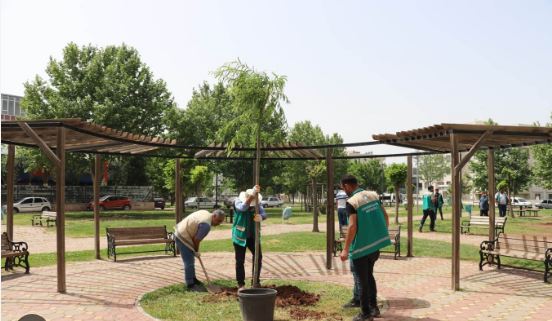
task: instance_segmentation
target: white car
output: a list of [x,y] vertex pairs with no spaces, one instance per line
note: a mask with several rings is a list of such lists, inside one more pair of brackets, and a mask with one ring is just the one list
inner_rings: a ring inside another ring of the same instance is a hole
[[185,202],[185,207],[198,209],[201,208],[208,209],[212,209],[216,207],[216,205],[215,201],[210,198],[206,197],[190,197]]
[[46,198],[42,197],[26,197],[14,203],[13,208],[15,213],[24,212],[32,212],[49,211],[52,207],[50,203]]
[[515,197],[512,200],[512,204],[513,206],[517,206],[532,207],[533,205],[532,203],[523,198]]
[[276,197],[269,197],[265,200],[262,200],[261,202],[261,206],[265,207],[263,208],[274,207],[279,207],[283,205],[284,203],[283,201]]

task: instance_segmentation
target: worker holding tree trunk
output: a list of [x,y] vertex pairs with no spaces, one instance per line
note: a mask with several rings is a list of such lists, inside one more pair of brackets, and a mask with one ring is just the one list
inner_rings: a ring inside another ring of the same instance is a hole
[[[259,214],[255,216],[255,209],[256,203],[255,198],[258,193],[258,203],[262,202],[262,197],[260,194],[260,186],[256,185],[255,187],[241,192],[234,204],[235,214],[232,230],[232,239],[235,252],[236,270],[236,279],[240,290],[245,287],[245,267],[244,269],[245,258],[247,247],[255,256],[255,222],[260,222],[266,218],[266,214],[263,207],[259,208]],[[259,280],[262,263],[262,252],[259,245],[259,266],[256,276],[252,276],[256,279],[256,284],[260,284]]]

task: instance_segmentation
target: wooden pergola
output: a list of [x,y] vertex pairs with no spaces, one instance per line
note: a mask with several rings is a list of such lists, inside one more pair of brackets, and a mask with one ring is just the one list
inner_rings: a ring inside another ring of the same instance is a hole
[[[471,125],[465,124],[441,124],[423,128],[389,134],[373,135],[373,139],[386,144],[423,150],[438,153],[451,153],[452,205],[452,290],[460,290],[460,225],[461,197],[462,193],[460,184],[461,178],[461,171],[477,150],[487,149],[488,187],[488,192],[492,197],[495,193],[494,149],[527,146],[537,144],[546,144],[552,142],[552,128],[548,127],[526,126]],[[410,182],[412,181],[412,157],[408,155],[408,177],[407,181],[408,205],[408,253],[412,252],[412,190]],[[489,218],[490,222],[489,235],[489,240],[495,240],[495,204],[491,201],[489,205]]]
[[[101,154],[115,155],[167,157],[176,159],[175,191],[176,197],[175,221],[179,222],[183,216],[180,171],[181,159],[236,160],[256,160],[253,154],[255,148],[238,146],[228,150],[226,145],[214,144],[205,147],[180,145],[174,140],[134,134],[112,129],[77,119],[54,119],[50,120],[33,120],[5,121],[1,123],[2,134],[0,142],[8,144],[7,175],[7,233],[13,238],[13,195],[15,146],[35,147],[40,149],[56,167],[56,206],[57,218],[56,231],[57,253],[57,286],[60,293],[66,293],[65,246],[65,194],[65,153],[70,152],[95,154],[94,191],[95,250],[96,258],[100,258],[99,226],[100,216],[98,208]],[[552,128],[543,127],[442,124],[415,130],[372,136],[377,141],[311,146],[304,146],[298,143],[275,144],[262,146],[262,160],[326,160],[328,187],[334,186],[333,175],[333,163],[335,159],[347,159],[407,156],[408,172],[408,182],[412,182],[412,156],[439,153],[451,153],[453,196],[453,240],[452,289],[459,290],[460,208],[461,204],[460,171],[478,149],[488,149],[489,194],[494,196],[494,149],[515,147],[552,142]],[[378,155],[338,156],[333,155],[334,148],[376,145],[386,144],[423,150],[419,152]],[[335,235],[334,226],[333,189],[327,188],[327,249],[326,268],[332,269],[333,242]],[[413,256],[412,236],[413,210],[412,184],[407,184],[408,206],[408,247],[407,256]],[[490,220],[489,239],[494,239],[494,204],[490,202]],[[154,153],[169,150],[173,153]]]
[[[142,155],[162,147],[173,147],[177,141],[154,137],[133,134],[113,129],[76,119],[57,119],[49,120],[2,121],[1,126],[2,131],[1,142],[8,145],[7,174],[7,232],[10,238],[13,239],[13,195],[15,146],[38,147],[56,168],[56,203],[57,220],[56,224],[57,280],[58,293],[66,293],[65,234],[65,159],[66,152],[95,153],[95,168],[93,186],[94,193],[95,251],[96,259],[100,258],[99,224],[100,220],[99,205],[99,191],[101,154]],[[177,205],[175,216],[177,223],[182,215],[182,209]],[[180,186],[179,179],[176,186]]]

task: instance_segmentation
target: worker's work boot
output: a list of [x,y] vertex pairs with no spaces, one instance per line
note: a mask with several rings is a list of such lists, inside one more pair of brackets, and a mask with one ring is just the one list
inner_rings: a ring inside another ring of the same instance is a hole
[[351,320],[354,321],[373,321],[373,317],[369,315],[363,315],[362,312],[360,313]]
[[356,299],[351,299],[351,300],[343,305],[342,304],[342,308],[356,308],[360,307],[360,301],[354,300]]

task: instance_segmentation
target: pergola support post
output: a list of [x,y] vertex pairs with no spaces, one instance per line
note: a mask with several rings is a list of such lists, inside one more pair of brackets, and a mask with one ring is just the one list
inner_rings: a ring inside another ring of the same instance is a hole
[[95,255],[96,259],[101,259],[100,250],[100,214],[99,203],[100,185],[101,175],[101,157],[98,153],[95,156],[94,172],[93,191],[93,200],[94,204],[93,208],[94,212],[94,231],[95,231],[94,235]]
[[7,197],[6,201],[7,213],[7,233],[10,240],[13,240],[13,215],[14,193],[14,177],[15,149],[15,145],[9,143],[8,147],[7,170]]
[[488,215],[489,217],[489,241],[493,241],[496,237],[495,232],[495,197],[494,199],[495,191],[495,173],[494,169],[495,161],[495,156],[493,148],[489,148],[487,152],[487,160],[488,182],[488,189],[489,211]]
[[412,183],[413,175],[412,156],[407,156],[407,184],[406,188],[407,192],[407,257],[413,257],[413,192]]
[[332,149],[328,149],[326,157],[327,171],[327,205],[326,209],[327,221],[327,228],[326,226],[327,234],[327,242],[326,265],[327,270],[332,269],[332,259],[335,236],[334,197],[334,165],[332,155]]
[[[175,203],[176,201],[175,208],[175,219],[177,225],[183,217],[182,208],[183,203],[182,200],[182,194],[181,169],[181,160],[182,159],[178,158],[175,161]],[[177,252],[178,254],[178,248],[177,250],[176,248]]]
[[452,274],[451,283],[452,290],[456,291],[459,290],[459,246],[460,241],[459,234],[461,202],[461,197],[460,176],[459,178],[460,171],[456,170],[456,167],[459,163],[458,141],[457,134],[453,133],[450,134],[451,150],[452,192]]
[[56,167],[57,172],[56,179],[56,213],[57,211],[56,222],[57,250],[57,287],[59,293],[66,293],[66,275],[65,252],[65,148],[64,150],[66,132],[64,127],[59,127],[57,133],[56,155],[59,160],[59,166]]

